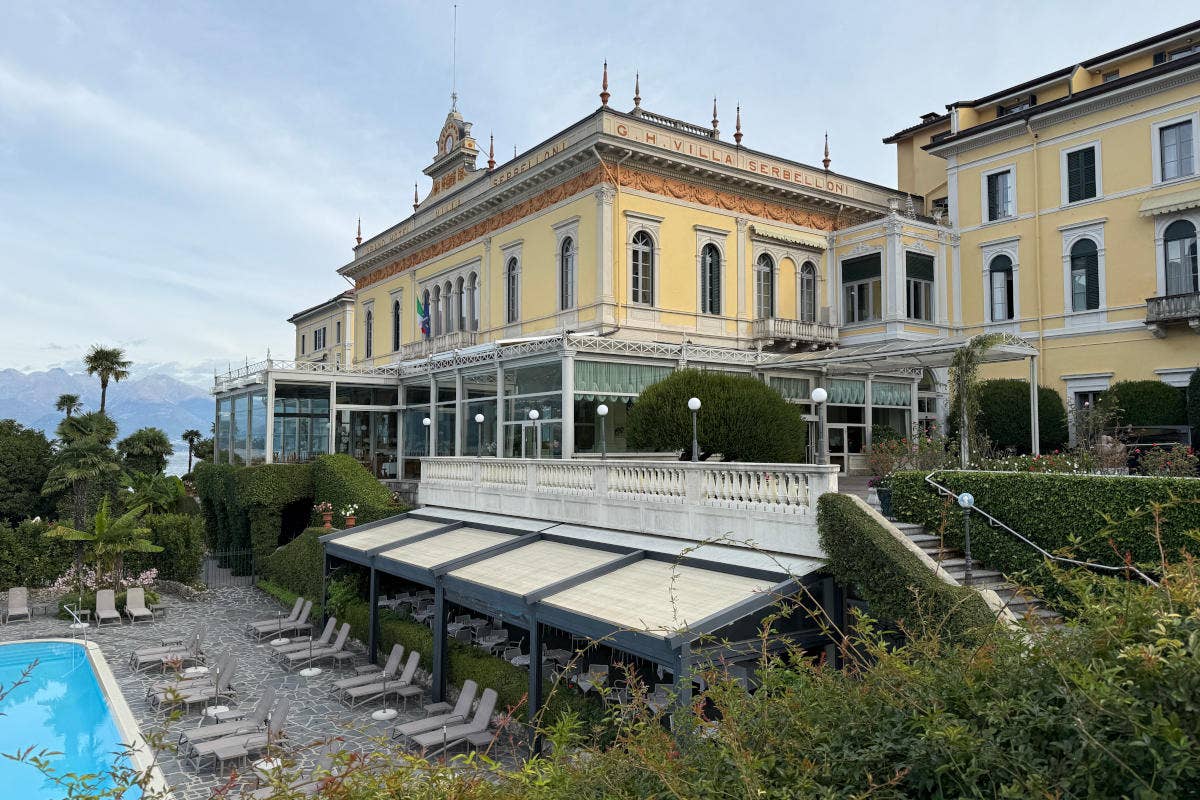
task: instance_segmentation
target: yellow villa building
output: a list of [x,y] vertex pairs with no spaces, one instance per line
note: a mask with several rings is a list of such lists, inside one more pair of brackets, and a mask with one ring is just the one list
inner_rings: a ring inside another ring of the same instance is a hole
[[[862,472],[874,425],[906,432],[946,414],[946,367],[955,348],[981,330],[1005,333],[1004,343],[989,353],[991,375],[1035,376],[1074,403],[1124,378],[1157,378],[1179,386],[1200,359],[1200,298],[1195,254],[1200,212],[1197,23],[973,101],[958,102],[884,141],[897,145],[898,190],[832,171],[827,145],[820,166],[754,150],[735,110],[732,136],[723,133],[715,101],[711,121],[698,125],[643,108],[639,85],[626,112],[613,107],[604,72],[599,108],[504,164],[482,146],[454,102],[435,140],[426,191],[415,190],[412,214],[373,236],[357,238],[351,259],[336,270],[355,288],[296,315],[296,358],[249,365],[217,379],[217,460],[239,463],[304,461],[324,452],[349,452],[385,482],[417,479],[423,455],[571,458],[598,455],[602,429],[609,454],[624,453],[627,412],[643,389],[681,367],[744,373],[765,381],[817,420],[809,396],[817,385],[827,390],[827,440],[831,461],[849,472]],[[596,412],[601,403],[610,410],[602,428]]]
[[[925,198],[925,212],[946,214],[955,232],[952,258],[962,275],[953,288],[951,328],[962,335],[995,330],[1015,334],[1038,347],[1040,383],[1058,390],[1071,405],[1086,402],[1118,380],[1158,379],[1182,387],[1200,363],[1200,282],[1197,264],[1197,232],[1200,228],[1200,25],[1199,21],[975,99],[950,103],[945,113],[925,114],[919,123],[884,140],[897,146],[899,188]],[[1021,376],[1010,367],[993,366],[993,376]]]

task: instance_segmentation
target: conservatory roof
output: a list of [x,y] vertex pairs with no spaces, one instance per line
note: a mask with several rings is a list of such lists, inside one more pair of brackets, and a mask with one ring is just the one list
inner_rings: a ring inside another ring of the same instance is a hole
[[[890,340],[845,346],[831,350],[800,353],[763,366],[763,369],[827,367],[836,367],[838,372],[877,372],[949,367],[956,351],[971,341],[970,337],[940,337],[914,340]],[[1003,334],[1000,342],[984,351],[981,356],[983,363],[989,363],[1022,360],[1038,354],[1036,347],[1015,336]]]

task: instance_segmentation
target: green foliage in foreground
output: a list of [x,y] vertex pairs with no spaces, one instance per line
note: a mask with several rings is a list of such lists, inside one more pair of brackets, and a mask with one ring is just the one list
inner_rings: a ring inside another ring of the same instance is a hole
[[50,442],[41,431],[23,426],[11,419],[0,420],[0,523],[15,524],[25,519],[44,515],[51,510],[53,502],[40,493],[51,467],[53,455]]

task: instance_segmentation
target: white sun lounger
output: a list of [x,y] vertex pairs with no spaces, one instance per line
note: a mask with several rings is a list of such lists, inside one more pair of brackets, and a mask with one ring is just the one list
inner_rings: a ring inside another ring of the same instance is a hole
[[423,689],[412,684],[415,673],[419,665],[420,655],[417,651],[411,651],[404,669],[399,677],[385,678],[372,683],[350,687],[344,690],[342,699],[352,708],[358,705],[395,694],[405,699],[406,703],[409,697],[419,695]]
[[336,640],[333,645],[322,648],[305,649],[297,652],[282,654],[284,666],[290,669],[302,665],[308,665],[327,658],[340,659],[344,657],[354,658],[352,653],[343,649],[349,636],[350,630],[350,623],[344,623],[340,629]]
[[125,609],[125,613],[130,619],[131,623],[135,623],[140,620],[153,621],[153,614],[146,605],[144,588],[140,587],[134,587],[127,590]]
[[[275,654],[307,650],[311,637],[307,636],[289,639],[287,643],[279,645],[271,644]],[[313,647],[326,647],[331,643],[337,624],[336,617],[330,617],[327,622],[320,638],[313,642]]]
[[25,621],[31,621],[31,615],[28,602],[28,591],[26,587],[15,587],[9,588],[6,613],[4,617],[5,623],[16,621],[18,617]]
[[220,673],[229,667],[232,657],[232,653],[227,651],[218,660],[214,667],[209,671],[203,674],[191,676],[184,673],[172,679],[154,682],[149,685],[146,693],[147,697],[155,695],[162,695],[172,690],[182,693],[183,692],[214,685]]
[[270,743],[277,741],[281,734],[289,711],[290,701],[284,697],[275,707],[270,714],[269,724],[265,730],[233,734],[217,739],[197,742],[185,758],[198,769],[205,758],[215,756],[217,751],[239,750],[243,757],[261,751]]
[[388,659],[382,670],[353,676],[335,681],[334,686],[336,690],[344,690],[353,687],[378,682],[382,680],[392,678],[400,668],[400,663],[403,657],[405,649],[402,644],[397,643],[393,647]]
[[287,619],[277,624],[272,623],[270,627],[257,629],[255,635],[261,639],[271,636],[281,636],[285,633],[311,631],[311,624],[307,621],[312,607],[312,602],[305,600],[302,606],[299,615],[293,619]]
[[423,750],[436,747],[435,751],[426,753],[426,757],[438,754],[454,746],[461,744],[470,738],[487,732],[497,700],[497,692],[489,688],[484,691],[474,714],[469,722],[456,725],[448,725],[432,731],[411,736],[410,741],[416,747]]
[[130,659],[130,665],[132,669],[137,669],[139,660],[156,659],[160,656],[181,650],[193,650],[199,651],[198,642],[202,641],[206,626],[199,624],[191,637],[173,636],[163,638],[160,645],[141,648],[131,652]]
[[299,616],[305,601],[303,597],[298,596],[288,616],[283,618],[272,618],[254,621],[247,624],[247,631],[254,633],[277,631],[282,622],[291,622],[296,620]]
[[115,594],[113,589],[103,589],[96,592],[96,612],[95,617],[98,628],[107,621],[115,621],[116,624],[120,625],[122,621],[122,617],[115,607]]
[[188,689],[178,692],[169,691],[154,695],[150,698],[160,707],[172,707],[180,704],[190,711],[192,706],[203,704],[215,704],[232,696],[230,685],[236,666],[236,660],[230,660],[228,666],[219,673],[215,682],[211,686]]
[[448,713],[432,716],[398,725],[393,728],[392,734],[394,738],[402,739],[439,729],[445,726],[461,724],[468,718],[478,690],[477,683],[469,679],[464,682],[454,708]]
[[[227,737],[239,733],[253,733],[262,729],[268,717],[275,698],[275,688],[268,685],[251,711],[241,710],[236,718],[228,718],[224,721],[214,725],[202,725],[198,727],[188,727],[181,730],[178,740],[180,751],[185,753],[200,742]],[[229,714],[234,712],[228,711],[222,713]]]

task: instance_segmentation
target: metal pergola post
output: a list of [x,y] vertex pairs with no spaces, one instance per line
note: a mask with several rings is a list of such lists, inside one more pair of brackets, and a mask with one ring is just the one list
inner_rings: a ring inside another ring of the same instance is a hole
[[445,591],[442,580],[438,579],[434,588],[435,593],[433,627],[433,641],[431,693],[433,702],[442,702],[446,697],[447,671],[447,648],[446,644],[447,626],[445,604]]
[[328,621],[328,590],[327,586],[330,569],[330,559],[328,553],[323,549],[323,563],[322,586],[321,623],[323,625]]
[[[692,676],[691,647],[689,642],[683,641],[675,653],[674,674],[675,713],[684,713],[690,708],[692,696]],[[678,726],[673,713],[671,723],[673,729]]]
[[369,608],[369,620],[368,653],[369,662],[373,664],[377,663],[378,639],[378,574],[372,562],[370,569]]
[[529,670],[528,707],[530,731],[530,746],[531,754],[536,755],[540,753],[541,747],[541,739],[537,726],[539,724],[538,715],[542,705],[542,688],[543,680],[539,624],[538,619],[531,608],[529,612]]
[[1030,413],[1031,435],[1031,454],[1040,455],[1040,435],[1039,412],[1038,383],[1038,356],[1033,354],[1030,358],[1030,374],[1029,378],[1030,390]]

